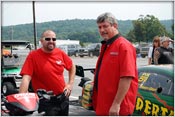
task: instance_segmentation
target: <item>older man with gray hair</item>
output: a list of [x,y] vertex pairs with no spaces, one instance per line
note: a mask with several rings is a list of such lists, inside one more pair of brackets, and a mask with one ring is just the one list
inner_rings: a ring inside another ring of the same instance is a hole
[[136,61],[136,51],[132,44],[119,33],[117,20],[116,19],[113,14],[109,13],[103,13],[97,18],[97,22],[98,28],[100,34],[103,39],[101,43],[102,43],[102,45],[100,55],[98,59],[95,72],[93,94],[93,107],[96,113],[96,115],[111,116],[122,115],[132,115],[135,106],[136,98],[138,87],[138,75]]
[[169,43],[174,41],[168,37],[164,36],[162,37],[160,37],[161,45],[161,47],[157,48],[154,53],[154,59],[155,63],[153,64],[174,64],[174,51],[173,49],[169,47]]

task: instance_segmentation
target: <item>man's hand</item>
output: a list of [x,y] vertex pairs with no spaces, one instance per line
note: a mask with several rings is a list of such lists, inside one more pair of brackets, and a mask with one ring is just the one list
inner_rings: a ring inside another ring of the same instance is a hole
[[72,89],[72,85],[68,84],[67,84],[64,89],[64,92],[66,89],[65,95],[67,96],[65,97],[69,97],[71,93]]
[[120,109],[120,105],[118,104],[114,105],[113,103],[109,111],[109,116],[119,116]]
[[64,89],[64,91],[67,90],[65,93],[66,93],[66,97],[69,97],[71,93],[73,86],[75,75],[76,68],[74,64],[73,64],[71,68],[68,72],[69,76],[69,80]]
[[128,91],[133,77],[129,76],[125,76],[121,78],[120,79],[117,93],[110,108],[109,113],[110,116],[119,116],[120,108],[120,106],[124,98]]

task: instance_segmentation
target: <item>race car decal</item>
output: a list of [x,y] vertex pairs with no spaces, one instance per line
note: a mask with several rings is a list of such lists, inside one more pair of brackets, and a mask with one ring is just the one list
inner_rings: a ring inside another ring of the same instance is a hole
[[154,103],[149,100],[144,100],[139,97],[138,96],[136,103],[135,112],[136,110],[138,114],[139,112],[143,114],[144,115],[151,115],[158,116],[162,115],[163,116],[168,116],[166,115],[171,116],[175,115],[174,114],[174,111],[165,107],[158,105]]
[[143,73],[139,79],[138,81],[140,85],[139,86],[140,89],[143,89],[151,91],[156,91],[157,89],[152,87],[144,86],[144,83],[149,79],[150,73]]
[[139,83],[146,82],[150,75],[150,73],[143,73],[141,77],[140,77],[138,81]]
[[142,85],[138,88],[143,89],[155,92],[157,89],[155,88],[144,86]]

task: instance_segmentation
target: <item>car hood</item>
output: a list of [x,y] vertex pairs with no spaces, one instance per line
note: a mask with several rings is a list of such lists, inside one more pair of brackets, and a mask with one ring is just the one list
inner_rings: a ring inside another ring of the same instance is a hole
[[[160,65],[152,65],[142,66],[138,68],[140,72],[141,71],[143,71],[141,70],[149,72],[156,71],[157,71],[161,74],[167,75],[167,76],[175,78],[174,77],[174,65],[172,64],[165,64],[167,65],[164,64]],[[173,78],[172,80],[174,80]]]

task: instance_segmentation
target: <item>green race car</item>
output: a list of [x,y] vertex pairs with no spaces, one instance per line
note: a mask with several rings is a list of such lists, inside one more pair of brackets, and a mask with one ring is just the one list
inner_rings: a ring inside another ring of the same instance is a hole
[[173,116],[174,114],[174,72],[173,65],[149,65],[147,66],[143,66],[138,68],[139,80],[139,87],[137,97],[134,114],[132,115],[154,116]]

